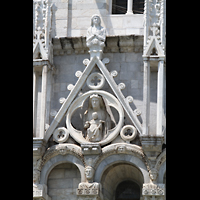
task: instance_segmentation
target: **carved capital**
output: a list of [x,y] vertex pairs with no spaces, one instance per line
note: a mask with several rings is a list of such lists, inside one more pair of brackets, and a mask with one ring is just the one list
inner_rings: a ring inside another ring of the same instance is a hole
[[45,150],[45,146],[46,144],[43,138],[33,138],[33,156],[39,156],[40,157],[44,154]]
[[81,184],[80,182],[76,191],[76,193],[79,198],[79,200],[85,199],[86,200],[86,199],[93,200],[102,200],[101,184],[96,182],[90,183],[82,182]]
[[165,194],[165,184],[157,184],[150,183],[146,184],[143,184],[142,193],[143,196],[164,196]]
[[162,151],[162,146],[164,139],[164,137],[163,136],[157,137],[159,136],[141,136],[140,138],[142,145],[142,147],[145,153],[150,160],[155,159],[156,159],[156,158]]
[[33,185],[33,200],[51,200],[51,197],[47,195],[47,186],[43,184],[43,185],[41,184],[37,184],[39,185]]

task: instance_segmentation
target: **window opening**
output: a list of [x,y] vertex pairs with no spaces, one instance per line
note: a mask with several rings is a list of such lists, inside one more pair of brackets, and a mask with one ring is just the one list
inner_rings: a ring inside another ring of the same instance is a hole
[[[112,14],[126,14],[127,10],[127,4],[128,0],[112,0]],[[133,1],[133,5],[132,9],[134,14],[143,14],[144,10],[144,0],[131,0]]]
[[133,13],[136,14],[143,14],[144,10],[144,0],[133,0]]
[[127,0],[113,0],[112,3],[112,14],[125,14],[127,10]]

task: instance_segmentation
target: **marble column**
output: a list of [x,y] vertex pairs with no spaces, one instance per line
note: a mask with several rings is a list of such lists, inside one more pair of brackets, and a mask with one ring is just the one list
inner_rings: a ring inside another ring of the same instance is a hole
[[143,89],[143,129],[142,134],[144,135],[148,135],[149,127],[150,111],[150,61],[146,58],[144,58],[144,72]]
[[40,120],[40,137],[42,138],[44,137],[45,127],[46,110],[46,105],[47,89],[47,78],[48,66],[49,65],[45,64],[42,69],[42,88],[41,92],[42,90],[41,105]]
[[157,89],[157,125],[156,134],[157,136],[161,136],[163,135],[162,130],[162,125],[163,109],[163,94],[164,78],[164,60],[159,60],[158,67],[158,72]]
[[133,4],[133,0],[128,0],[127,5],[127,13],[125,14],[133,14],[132,8]]
[[33,67],[33,137],[36,137],[36,125],[37,109],[37,73]]

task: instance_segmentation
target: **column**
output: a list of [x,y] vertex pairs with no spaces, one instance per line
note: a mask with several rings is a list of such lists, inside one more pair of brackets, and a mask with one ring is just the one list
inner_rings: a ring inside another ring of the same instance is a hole
[[144,72],[143,89],[143,129],[142,134],[144,135],[148,135],[149,124],[150,114],[150,63],[148,59],[149,58],[144,58]]
[[156,135],[158,136],[162,136],[162,124],[163,108],[163,87],[164,83],[163,85],[164,77],[164,60],[159,60],[158,67],[158,72],[157,89],[157,124]]
[[125,14],[133,14],[132,8],[133,6],[133,0],[128,0],[127,5],[127,13]]
[[149,35],[149,20],[150,22],[149,15],[149,0],[145,0],[144,5],[144,49],[147,45],[147,39]]
[[45,64],[42,69],[42,88],[41,92],[42,90],[41,101],[41,106],[40,121],[40,137],[43,138],[44,136],[45,128],[46,108],[46,104],[47,88],[47,78],[48,66]]
[[33,137],[36,137],[36,129],[35,131],[36,127],[36,123],[37,111],[37,73],[34,69],[33,67]]

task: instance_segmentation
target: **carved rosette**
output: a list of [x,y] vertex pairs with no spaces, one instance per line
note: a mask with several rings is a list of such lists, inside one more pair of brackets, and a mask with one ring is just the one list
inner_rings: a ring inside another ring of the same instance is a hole
[[[86,81],[88,87],[91,89],[97,90],[98,89],[102,89],[102,88],[105,84],[105,79],[104,77],[101,73],[95,72],[91,74],[90,75],[87,79],[87,83]],[[95,81],[96,78],[97,84],[94,83]]]

